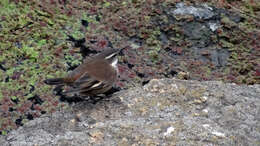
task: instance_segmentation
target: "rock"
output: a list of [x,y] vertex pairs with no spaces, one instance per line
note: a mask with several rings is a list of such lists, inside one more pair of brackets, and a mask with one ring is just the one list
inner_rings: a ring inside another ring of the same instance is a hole
[[207,82],[176,80],[178,79],[154,79],[143,87],[137,87],[116,93],[110,98],[99,102],[95,104],[84,102],[77,103],[68,109],[64,109],[49,115],[44,115],[37,119],[28,122],[18,129],[10,132],[7,136],[0,137],[0,141],[3,146],[11,145],[12,146],[68,145],[76,146],[97,145],[156,145],[222,145],[226,146],[233,145],[260,145],[260,85],[245,86],[247,85],[226,84],[214,81]]
[[206,4],[202,5],[201,7],[187,6],[186,7],[185,3],[179,3],[175,6],[178,8],[171,12],[175,15],[192,15],[199,18],[200,19],[209,19],[213,17],[214,15],[213,8],[212,8]]

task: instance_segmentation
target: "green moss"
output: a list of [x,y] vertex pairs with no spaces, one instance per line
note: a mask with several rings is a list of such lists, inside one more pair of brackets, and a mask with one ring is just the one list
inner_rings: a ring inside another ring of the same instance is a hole
[[[4,99],[3,98],[3,95],[1,91],[0,93],[0,100]],[[1,84],[0,86],[1,88]]]
[[39,47],[43,46],[47,44],[47,41],[44,39],[38,41],[38,45]]
[[156,48],[156,49],[149,51],[149,54],[151,60],[153,60],[151,61],[155,63],[159,61],[160,57],[159,59],[159,55],[158,50],[160,50],[160,48]]
[[1,16],[10,14],[15,13],[16,9],[16,5],[14,3],[10,3],[9,0],[1,0],[0,3],[0,4],[2,7],[0,13]]
[[28,99],[34,96],[35,95],[31,93],[29,94],[24,98]]
[[233,48],[235,46],[233,44],[229,42],[224,40],[225,39],[221,39],[220,42],[222,46],[222,47],[229,48]]
[[230,27],[236,26],[238,25],[227,17],[228,16],[222,15],[221,18],[222,16],[221,21],[224,25],[225,23],[225,26]]
[[31,59],[35,59],[36,60],[39,56],[39,54],[33,47],[25,46],[21,49],[22,53],[23,53],[27,56],[31,58]]
[[104,7],[108,7],[112,4],[109,2],[108,2],[105,0],[103,5]]
[[12,101],[13,100],[16,100],[18,98],[15,96],[11,96]]
[[3,130],[2,132],[1,130],[1,135],[5,135],[3,136],[7,135],[7,131]]
[[75,31],[72,33],[72,37],[76,39],[81,39],[85,37],[83,33],[79,31]]

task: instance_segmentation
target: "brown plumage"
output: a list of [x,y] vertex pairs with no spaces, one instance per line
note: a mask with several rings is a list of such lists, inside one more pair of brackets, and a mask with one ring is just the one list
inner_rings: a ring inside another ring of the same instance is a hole
[[48,79],[44,81],[46,84],[63,86],[64,85],[69,87],[68,91],[63,92],[63,94],[67,95],[68,94],[73,93],[77,94],[81,96],[92,96],[105,93],[106,92],[111,89],[113,85],[117,78],[117,54],[120,50],[113,49],[109,49],[89,59],[87,59],[79,66],[65,77],[64,78],[60,78]]

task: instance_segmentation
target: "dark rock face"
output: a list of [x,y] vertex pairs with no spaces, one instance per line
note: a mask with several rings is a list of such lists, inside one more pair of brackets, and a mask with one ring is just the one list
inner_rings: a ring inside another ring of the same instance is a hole
[[143,87],[137,87],[124,91],[119,92],[110,98],[94,104],[83,102],[77,103],[69,108],[58,111],[50,115],[46,115],[28,122],[18,129],[9,133],[6,137],[0,137],[0,143],[4,146],[10,145],[12,146],[51,145],[73,145],[77,146],[96,145],[191,145],[259,145],[260,133],[260,85],[246,86],[240,86],[233,84],[225,84],[213,81],[209,82],[187,81],[172,79],[165,79],[157,80],[153,79]]

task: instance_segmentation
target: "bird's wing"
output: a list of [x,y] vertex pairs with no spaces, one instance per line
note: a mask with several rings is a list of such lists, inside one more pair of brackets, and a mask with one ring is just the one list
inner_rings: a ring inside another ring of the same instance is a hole
[[72,87],[72,88],[65,92],[63,92],[63,94],[74,93],[79,93],[85,95],[92,95],[104,92],[110,89],[111,89],[112,86],[111,86],[105,82],[100,81],[94,78],[89,76],[88,73],[85,73],[71,85]]
[[82,76],[77,79],[73,84],[74,87],[79,87],[83,85],[86,87],[87,86],[91,86],[97,83],[99,81],[91,77],[90,76],[86,71]]
[[93,95],[102,94],[106,92],[112,88],[112,85],[104,83],[105,82],[101,82],[97,84],[96,84],[90,88],[82,88],[79,93],[81,94],[79,95],[86,96]]

